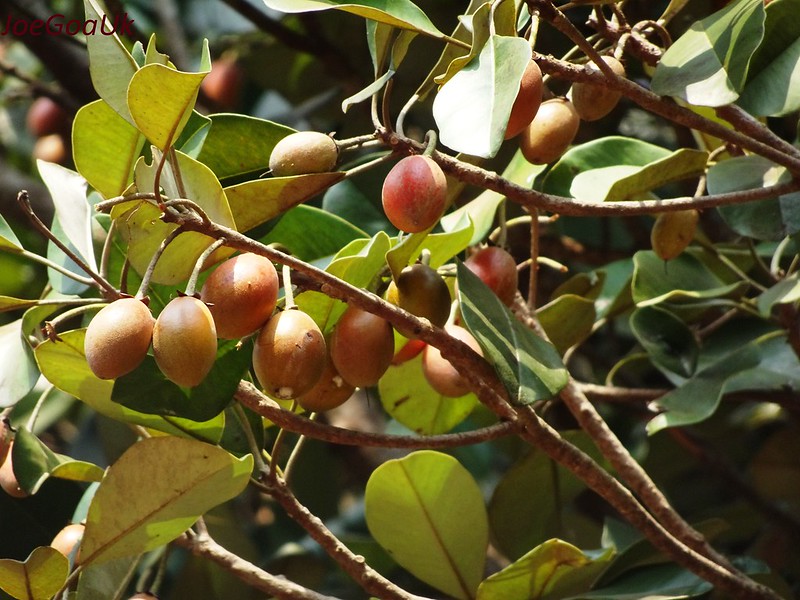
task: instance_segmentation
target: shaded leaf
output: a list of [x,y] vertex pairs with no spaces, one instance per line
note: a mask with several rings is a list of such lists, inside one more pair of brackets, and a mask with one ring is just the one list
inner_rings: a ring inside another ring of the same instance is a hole
[[180,535],[204,513],[215,506],[238,495],[246,486],[253,467],[252,455],[237,459],[224,450],[202,442],[172,437],[157,437],[142,440],[130,447],[108,470],[95,495],[88,512],[85,532],[81,547],[81,561],[84,565],[104,562],[154,549],[171,541]]
[[776,304],[792,304],[800,300],[800,279],[797,273],[793,274],[781,280],[761,294],[757,300],[757,304],[759,311],[764,317],[768,317]]
[[600,600],[640,600],[644,598],[657,598],[661,600],[677,600],[701,596],[709,592],[713,586],[696,575],[674,564],[651,566],[634,571],[619,579],[607,586],[564,599],[567,600],[591,599]]
[[563,294],[537,310],[537,315],[550,341],[561,355],[570,347],[582,341],[590,334],[596,319],[595,302],[591,299],[582,297],[572,294]]
[[55,549],[48,546],[35,548],[24,562],[8,559],[0,559],[0,588],[14,598],[21,600],[49,600],[62,587],[66,580],[69,572],[69,560]]
[[685,377],[690,377],[694,372],[697,364],[699,349],[697,341],[687,326],[671,312],[657,306],[644,306],[636,309],[630,318],[630,326],[639,343],[645,348],[654,364],[659,367],[673,372]]
[[373,472],[366,486],[365,499],[365,519],[372,535],[400,565],[422,580],[451,596],[461,599],[473,598],[482,577],[488,540],[488,522],[480,488],[469,473],[455,458],[441,453],[423,450],[384,463]]
[[135,572],[135,568],[139,565],[140,556],[127,556],[100,564],[91,564],[82,569],[78,584],[78,597],[82,600],[107,600],[111,598],[123,598],[131,579]]

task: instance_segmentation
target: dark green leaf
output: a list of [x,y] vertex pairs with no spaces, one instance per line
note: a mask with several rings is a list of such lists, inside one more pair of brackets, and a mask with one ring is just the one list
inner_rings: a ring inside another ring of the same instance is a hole
[[657,306],[647,306],[636,309],[630,319],[630,326],[639,343],[643,346],[656,366],[678,374],[684,377],[689,377],[694,373],[697,363],[699,352],[697,341],[687,326],[671,312]]
[[593,300],[572,294],[563,294],[544,306],[540,307],[536,312],[541,324],[551,342],[562,355],[570,347],[582,341],[590,334],[596,319],[595,304]]

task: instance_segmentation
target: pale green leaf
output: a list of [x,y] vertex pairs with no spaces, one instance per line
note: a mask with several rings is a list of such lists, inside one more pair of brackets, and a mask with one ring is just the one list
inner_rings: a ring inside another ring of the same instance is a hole
[[561,355],[570,347],[584,340],[591,332],[596,319],[595,302],[591,299],[572,294],[562,294],[537,310],[537,315],[543,328],[551,342]]
[[[443,73],[434,78],[435,83],[441,86],[446,83],[472,60],[479,55],[491,36],[492,12],[492,2],[485,2],[476,9],[474,13],[460,16],[459,19],[472,36],[471,46],[468,52],[452,60]],[[511,5],[505,1],[504,5]]]
[[0,588],[14,598],[20,600],[49,600],[62,587],[66,580],[69,572],[69,560],[54,548],[47,546],[35,548],[24,562],[8,559],[0,559]]
[[21,250],[23,248],[21,243],[13,231],[4,217],[0,214],[0,249],[4,250],[13,251]]
[[399,275],[400,271],[418,257],[424,248],[430,252],[430,266],[435,269],[442,265],[455,255],[467,248],[473,236],[473,227],[467,215],[461,215],[460,221],[452,225],[452,229],[444,233],[430,234],[426,231],[409,235],[387,253],[386,259],[395,280]]
[[0,326],[0,348],[3,348],[3,359],[0,363],[0,407],[12,406],[25,396],[34,386],[39,376],[39,372],[28,347],[22,337],[22,320],[19,319],[10,323]]

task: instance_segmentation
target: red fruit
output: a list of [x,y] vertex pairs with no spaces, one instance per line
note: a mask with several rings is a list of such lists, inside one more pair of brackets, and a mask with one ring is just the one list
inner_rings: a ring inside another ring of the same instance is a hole
[[[51,547],[57,550],[66,557],[69,558],[76,546],[80,544],[85,530],[85,525],[78,523],[74,523],[66,526],[58,532],[50,544]],[[80,550],[75,556],[75,561],[77,564]]]
[[517,96],[512,107],[504,139],[509,139],[519,134],[534,118],[541,104],[543,83],[541,70],[535,61],[530,61],[523,74]]
[[422,352],[427,345],[424,341],[417,339],[410,339],[395,353],[391,364],[396,366],[404,363],[414,358]]
[[29,495],[26,491],[21,488],[14,472],[12,459],[13,441],[8,445],[8,454],[5,461],[0,466],[0,487],[10,496],[17,498],[23,498]]
[[206,97],[214,103],[219,108],[225,110],[232,110],[238,106],[245,81],[245,72],[233,57],[224,57],[213,61],[211,70],[202,81],[201,88]]
[[217,337],[213,318],[207,306],[200,300],[191,296],[176,297],[163,309],[156,321],[153,332],[153,346],[156,363],[164,375],[176,384],[186,387],[195,387],[208,375],[215,361],[217,349]]
[[232,258],[224,262],[208,277],[200,293],[202,300],[208,304],[215,323],[217,336],[224,339],[235,339],[243,337],[257,330],[268,320],[275,308],[280,285],[275,267],[267,258],[251,253],[247,253]]
[[438,222],[444,211],[447,199],[447,185],[445,175],[437,163],[428,156],[414,155],[402,159],[394,166],[385,179],[382,190],[382,201],[384,210],[389,221],[400,230],[411,233],[427,230]]
[[[441,352],[435,347],[428,345],[423,353],[423,372],[426,379],[433,389],[443,396],[450,397],[460,397],[471,391],[467,382],[451,363],[442,357]],[[472,334],[464,328],[457,325],[448,325],[444,328],[450,335],[465,343],[482,356],[482,350]]]
[[67,128],[69,117],[68,113],[57,103],[53,100],[47,97],[42,96],[33,101],[27,113],[26,122],[27,128],[31,134],[38,138],[51,134],[64,132]]
[[151,342],[155,322],[148,307],[140,300],[133,298],[122,298],[106,306],[97,313],[88,326],[84,341],[84,351],[88,365],[94,374],[101,379],[114,379],[132,371],[144,360]]
[[464,264],[484,282],[500,299],[504,303],[509,306],[513,303],[518,287],[518,274],[515,261],[511,255],[503,249],[498,247],[486,247],[469,257]]
[[260,384],[269,394],[281,399],[297,398],[312,389],[322,375],[327,359],[327,351],[324,338],[319,328],[310,316],[298,309],[291,309],[275,314],[262,329],[255,343],[253,354],[253,367]]
[[332,362],[345,381],[356,387],[368,387],[376,384],[389,367],[394,354],[394,334],[391,324],[380,317],[351,305],[338,321],[331,337],[330,346],[330,354]]

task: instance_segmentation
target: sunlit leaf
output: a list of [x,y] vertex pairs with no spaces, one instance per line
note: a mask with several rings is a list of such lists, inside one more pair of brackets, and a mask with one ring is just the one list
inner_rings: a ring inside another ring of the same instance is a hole
[[0,407],[12,406],[29,392],[34,386],[39,376],[39,372],[28,347],[22,337],[22,320],[19,319],[10,323],[0,326],[0,348],[3,348],[3,359],[0,363]]
[[69,560],[54,548],[47,546],[35,548],[24,562],[8,559],[0,559],[0,588],[15,599],[22,600],[49,600],[64,584],[69,573]]
[[0,249],[9,250],[18,250],[23,248],[21,243],[9,225],[4,217],[0,214]]

